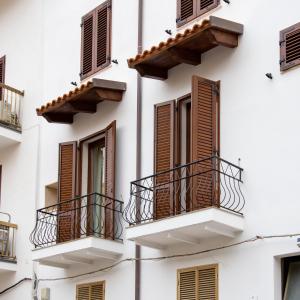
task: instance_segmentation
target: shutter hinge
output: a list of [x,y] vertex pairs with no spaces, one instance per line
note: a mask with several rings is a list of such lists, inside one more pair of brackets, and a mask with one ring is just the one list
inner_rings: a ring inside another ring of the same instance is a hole
[[279,43],[280,47],[282,47],[282,45],[287,41],[285,40],[281,40]]
[[280,66],[281,65],[287,60],[283,59],[279,61]]
[[176,18],[176,23],[179,23],[181,20],[180,16],[179,18]]
[[213,91],[213,93],[217,95],[218,97],[220,93],[219,88],[215,87],[214,87],[212,91]]
[[83,23],[82,24],[81,22],[80,27],[83,27]]

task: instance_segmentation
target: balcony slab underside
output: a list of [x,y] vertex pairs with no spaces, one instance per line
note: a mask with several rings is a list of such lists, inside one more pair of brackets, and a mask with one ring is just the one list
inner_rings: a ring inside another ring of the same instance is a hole
[[237,214],[221,209],[212,207],[168,218],[134,226],[126,228],[126,238],[140,245],[162,250],[178,244],[201,244],[202,241],[209,238],[222,237],[234,238],[238,234],[243,231],[244,225],[244,216]]
[[16,272],[17,270],[17,263],[14,261],[9,261],[1,260],[0,258],[0,275],[1,273],[12,272]]
[[0,124],[0,149],[16,144],[20,143],[22,139],[22,136],[20,132],[10,129]]
[[32,251],[32,260],[44,265],[61,268],[65,269],[78,264],[91,265],[96,262],[100,263],[104,263],[117,260],[123,253],[123,243],[94,237],[84,238],[59,244],[45,248],[36,249]]

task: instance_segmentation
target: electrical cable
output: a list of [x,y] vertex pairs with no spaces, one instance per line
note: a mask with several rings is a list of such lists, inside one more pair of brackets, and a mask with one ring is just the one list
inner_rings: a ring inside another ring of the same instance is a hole
[[140,258],[139,259],[133,258],[129,258],[123,259],[107,267],[84,273],[66,277],[52,278],[46,278],[38,279],[39,282],[48,282],[59,281],[63,280],[79,278],[80,277],[94,274],[112,269],[123,263],[128,262],[134,262],[138,260],[141,261],[159,261],[167,259],[186,257],[194,256],[197,255],[211,252],[225,249],[237,246],[248,243],[255,242],[261,240],[271,239],[278,238],[284,238],[291,237],[289,238],[300,236],[300,233],[293,234],[269,235],[262,236],[257,236],[238,242],[218,247],[200,251],[188,253],[163,256],[158,257]]
[[33,279],[29,278],[24,278],[18,281],[18,282],[11,286],[7,288],[0,292],[0,295],[2,295],[12,289],[16,287],[22,283],[26,281],[30,281]]
[[[37,282],[49,282],[65,280],[78,278],[84,276],[90,275],[109,270],[114,268],[123,263],[128,262],[133,262],[138,260],[141,261],[158,261],[175,258],[188,257],[202,254],[211,252],[225,249],[230,248],[244,244],[249,243],[255,242],[261,240],[274,239],[281,238],[285,238],[289,237],[290,238],[300,236],[300,233],[296,233],[292,234],[268,235],[256,236],[242,241],[214,248],[204,250],[195,252],[179,254],[170,255],[157,257],[139,258],[140,259],[132,258],[127,258],[119,261],[107,267],[84,273],[66,277],[54,278],[46,278],[38,279]],[[32,281],[32,278],[24,278],[19,281],[13,285],[7,288],[0,292],[0,296],[12,289],[18,286],[22,283],[26,281]]]

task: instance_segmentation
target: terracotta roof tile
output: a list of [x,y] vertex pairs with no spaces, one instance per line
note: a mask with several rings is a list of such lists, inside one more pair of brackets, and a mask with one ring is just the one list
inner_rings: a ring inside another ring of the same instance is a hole
[[92,81],[90,81],[86,83],[81,85],[80,87],[76,87],[75,89],[70,91],[62,96],[60,96],[56,99],[51,101],[46,104],[41,106],[41,107],[36,109],[37,114],[40,115],[41,115],[50,108],[57,106],[69,101],[70,100],[81,93],[88,89],[92,86]]
[[209,20],[205,20],[200,24],[195,24],[191,29],[187,29],[182,33],[177,33],[175,37],[173,38],[169,38],[165,43],[164,41],[160,42],[158,46],[152,46],[150,50],[146,50],[141,54],[136,55],[135,58],[132,58],[128,59],[128,64],[131,65],[135,64],[153,54],[157,51],[160,51],[173,45],[201,30],[205,29],[205,28],[210,26],[210,22]]

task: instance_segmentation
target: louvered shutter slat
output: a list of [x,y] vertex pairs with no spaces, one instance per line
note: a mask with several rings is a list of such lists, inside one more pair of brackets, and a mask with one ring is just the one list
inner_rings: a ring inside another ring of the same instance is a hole
[[286,62],[289,63],[293,61],[294,60],[300,59],[300,30],[287,35],[286,40]]
[[177,26],[180,26],[190,21],[196,17],[196,4],[195,0],[177,0]]
[[188,269],[178,270],[178,288],[177,292],[178,296],[178,300],[218,300],[218,265],[210,265],[208,266],[203,266],[195,267]]
[[[116,138],[116,121],[114,121],[106,128],[105,135],[105,193],[107,197],[114,198],[115,196],[115,160]],[[106,238],[114,239],[114,211],[113,213],[114,206],[114,202],[109,199],[106,199],[105,222],[105,234]]]
[[105,286],[104,282],[98,282],[96,283],[95,283],[80,285],[77,286],[77,290],[76,295],[77,293],[76,299],[79,300],[104,300],[105,298]]
[[93,70],[93,60],[94,52],[93,54],[94,36],[94,14],[90,12],[87,16],[83,17],[82,24],[82,50],[81,75],[82,79],[90,75]]
[[219,152],[219,83],[195,76],[193,76],[192,89],[192,143],[191,147],[192,155],[192,161],[197,161],[205,159],[208,159],[207,161],[193,165],[193,174],[202,174],[192,177],[192,206],[194,210],[207,207],[214,205],[218,205],[218,197],[217,193],[218,189],[217,183],[217,179],[215,172],[210,171],[213,169],[212,162],[209,158]]
[[220,4],[220,0],[196,0],[197,2],[197,16],[199,16],[206,13],[207,12],[213,9],[219,5]]
[[77,300],[90,300],[90,290],[89,286],[79,286],[81,287],[77,287]]
[[91,295],[90,300],[104,300],[104,285],[102,284],[96,284],[91,286]]
[[[0,58],[0,83],[5,83],[5,57],[1,57],[3,58]],[[0,88],[0,101],[2,100],[3,96],[3,90],[4,89]]]
[[179,296],[179,300],[197,300],[196,295],[196,270],[191,270],[193,271],[180,272],[179,277],[179,291],[178,289]]
[[286,29],[281,31],[280,34],[280,58],[281,70],[283,71],[293,67],[300,64],[300,23],[297,24]]
[[97,35],[96,48],[96,66],[97,70],[102,68],[110,63],[110,51],[111,19],[111,1],[107,1],[104,5],[99,8],[96,13],[97,21],[97,32],[96,37]]
[[[154,150],[154,172],[157,173],[169,170],[174,168],[175,162],[175,154],[174,156],[175,148],[174,144],[175,138],[175,101],[170,101],[156,105],[155,106],[155,114],[154,121],[155,125]],[[165,218],[171,215],[173,211],[173,188],[172,179],[173,173],[169,173],[163,174],[155,177],[154,187],[155,217],[157,219]]]
[[197,292],[198,296],[198,300],[217,300],[218,295],[217,294],[217,271],[216,267],[212,267],[206,269],[206,268],[198,270],[198,290]]
[[[67,143],[61,143],[59,146],[59,171],[58,186],[59,188],[58,193],[59,203],[73,199],[75,197],[76,181],[76,166],[77,142],[69,142]],[[58,210],[58,242],[65,242],[71,240],[75,233],[74,228],[74,219],[73,202],[67,202],[59,205]]]
[[106,63],[107,55],[107,20],[108,16],[106,8],[99,10],[97,16],[98,21],[97,28],[97,67],[98,67]]

